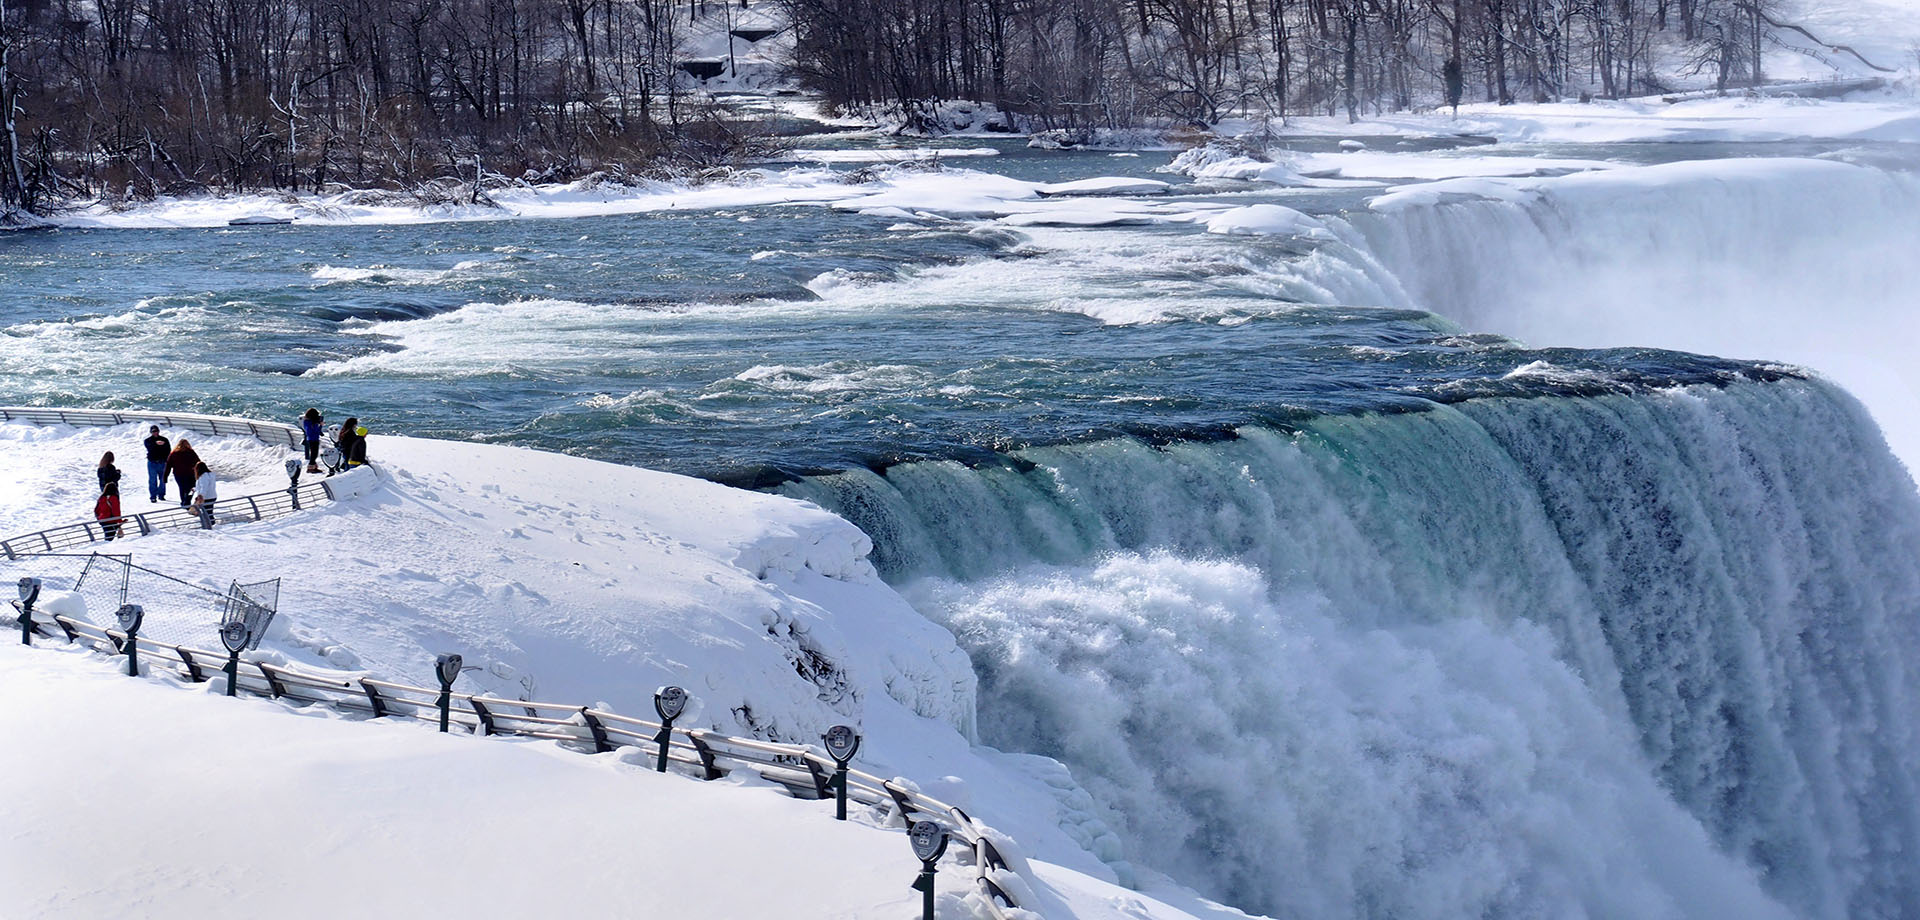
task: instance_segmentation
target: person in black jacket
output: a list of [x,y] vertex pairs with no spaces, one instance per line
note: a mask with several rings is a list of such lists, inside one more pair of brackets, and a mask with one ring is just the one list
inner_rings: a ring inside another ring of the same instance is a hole
[[104,538],[109,541],[118,537],[120,526],[119,482],[122,474],[115,465],[113,452],[105,452],[96,470],[101,492],[94,509],[96,519],[100,521]]
[[346,456],[345,461],[348,468],[353,468],[366,465],[367,461],[367,430],[364,426],[360,426],[355,429],[352,445]]
[[148,486],[150,502],[164,502],[167,473],[167,463],[171,448],[170,442],[161,434],[158,425],[150,426],[150,435],[143,442],[146,452],[148,476]]
[[348,417],[340,427],[335,437],[335,444],[340,454],[340,458],[343,468],[348,465],[354,454],[356,442],[360,436],[355,433],[359,427],[358,417]]
[[109,451],[104,454],[97,467],[96,471],[101,493],[106,493],[111,486],[114,494],[118,495],[118,484],[121,478],[121,473],[115,464],[115,455]]
[[194,482],[197,474],[195,468],[200,461],[200,456],[192,448],[187,438],[182,437],[176,444],[168,459],[168,469],[174,477],[179,491],[181,508],[188,507],[194,487]]

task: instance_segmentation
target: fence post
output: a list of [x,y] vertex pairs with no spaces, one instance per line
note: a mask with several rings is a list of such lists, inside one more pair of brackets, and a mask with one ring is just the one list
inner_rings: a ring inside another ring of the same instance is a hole
[[461,671],[462,665],[462,655],[448,653],[439,655],[436,660],[435,669],[440,685],[440,693],[436,702],[439,712],[439,732],[446,733],[449,729],[452,686]]
[[175,646],[175,650],[181,659],[191,681],[196,683],[203,682],[205,678],[197,662],[187,648],[180,646]]
[[821,738],[836,767],[834,775],[829,781],[829,786],[836,790],[836,820],[846,821],[847,786],[848,767],[860,744],[861,738],[851,727],[844,725],[834,725]]
[[469,704],[473,709],[479,722],[479,734],[484,735],[491,735],[495,734],[494,724],[490,710],[476,698],[469,698]]
[[32,617],[33,607],[41,593],[42,583],[38,577],[21,577],[18,582],[19,600],[12,603],[19,612],[17,621],[21,629],[22,644],[31,645],[33,630]]
[[701,761],[703,770],[703,778],[708,781],[720,779],[724,775],[718,768],[714,750],[699,735],[692,732],[686,732],[690,743],[695,749]]
[[677,686],[664,686],[659,688],[654,696],[654,704],[657,714],[662,718],[662,727],[654,739],[658,751],[656,771],[662,773],[666,772],[674,719],[682,714],[688,701],[688,696],[684,690]]
[[613,748],[603,724],[590,710],[590,707],[582,707],[580,713],[590,731],[594,741],[596,753],[609,753]]
[[387,715],[384,701],[378,693],[376,688],[369,684],[362,678],[359,682],[362,690],[369,700],[373,718],[381,718]]
[[124,649],[127,657],[127,676],[138,676],[138,633],[143,620],[143,606],[135,604],[124,604],[117,612],[116,617],[126,636]]

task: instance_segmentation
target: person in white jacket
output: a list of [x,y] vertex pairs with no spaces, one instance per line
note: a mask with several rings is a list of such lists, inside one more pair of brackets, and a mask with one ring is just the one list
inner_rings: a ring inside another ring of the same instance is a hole
[[204,461],[198,461],[195,466],[195,478],[193,504],[200,517],[203,530],[213,527],[213,507],[217,499],[217,485],[215,476]]

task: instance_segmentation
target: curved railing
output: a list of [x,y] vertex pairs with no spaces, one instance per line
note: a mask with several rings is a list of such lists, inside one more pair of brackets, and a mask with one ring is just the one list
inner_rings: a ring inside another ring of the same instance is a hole
[[[0,553],[11,559],[30,554],[54,553],[109,539],[143,535],[165,530],[202,528],[205,524],[198,512],[183,506],[113,518],[83,521],[19,535],[0,541]],[[253,522],[282,516],[334,499],[332,488],[323,480],[297,487],[218,501],[216,506],[224,518],[237,509],[243,509]]]
[[[268,444],[300,449],[304,434],[296,426],[196,414],[127,412],[120,411],[21,407],[0,407],[0,421],[21,421],[37,424],[59,424],[88,427],[110,427],[128,424],[155,424],[215,437],[248,436]],[[204,525],[198,513],[181,507],[100,520],[87,520],[36,531],[0,540],[0,554],[12,559],[22,554],[53,553],[120,536],[144,535],[163,530],[200,528]],[[297,487],[219,500],[216,506],[224,516],[242,508],[255,521],[282,516],[334,498],[333,490],[323,480]]]
[[79,427],[109,427],[127,424],[155,424],[212,436],[249,436],[269,444],[284,444],[293,449],[299,449],[303,439],[302,432],[294,426],[202,414],[28,407],[0,407],[0,421],[24,421],[36,424],[62,424]]
[[[64,638],[116,655],[134,657],[151,672],[156,667],[190,682],[204,682],[223,675],[230,660],[235,664],[234,692],[319,704],[373,718],[405,718],[438,723],[444,711],[448,724],[473,734],[550,740],[598,754],[631,747],[667,762],[684,774],[704,780],[720,779],[736,769],[746,769],[782,786],[797,798],[826,799],[836,795],[839,765],[816,747],[739,738],[703,729],[688,729],[587,706],[517,700],[462,693],[443,691],[360,676],[321,674],[255,660],[233,659],[222,653],[151,640],[76,618],[40,613],[27,626],[28,635],[49,636],[42,624],[57,626]],[[843,775],[848,800],[885,808],[910,825],[914,820],[935,820],[972,852],[973,888],[995,920],[1009,920],[1018,906],[1002,880],[1017,874],[995,845],[987,829],[960,808],[934,798],[900,782],[851,768]]]

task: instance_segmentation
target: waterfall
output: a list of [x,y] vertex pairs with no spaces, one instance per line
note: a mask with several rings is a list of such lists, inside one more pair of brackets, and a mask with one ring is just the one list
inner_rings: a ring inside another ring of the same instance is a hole
[[1289,431],[1249,426],[1232,440],[1152,446],[1124,439],[1017,450],[996,466],[925,462],[815,477],[782,487],[844,515],[874,537],[881,567],[922,610],[955,631],[979,672],[980,742],[1060,758],[1126,833],[1129,857],[1247,909],[1305,917],[1731,916],[1908,917],[1920,909],[1911,855],[1920,851],[1920,749],[1912,716],[1920,686],[1920,497],[1859,404],[1828,382],[1790,379],[1601,396],[1480,399],[1418,412],[1316,417]]
[[1913,254],[1920,249],[1920,178],[1912,173],[1829,159],[1752,158],[1684,162],[1543,179],[1456,180],[1389,193],[1351,216],[1347,236],[1398,283],[1409,303],[1443,315],[1474,331],[1504,333],[1542,346],[1654,346],[1747,359],[1787,361],[1813,368],[1840,382],[1870,407],[1895,450],[1911,467],[1920,463],[1920,373],[1911,353],[1920,336],[1920,276]]

